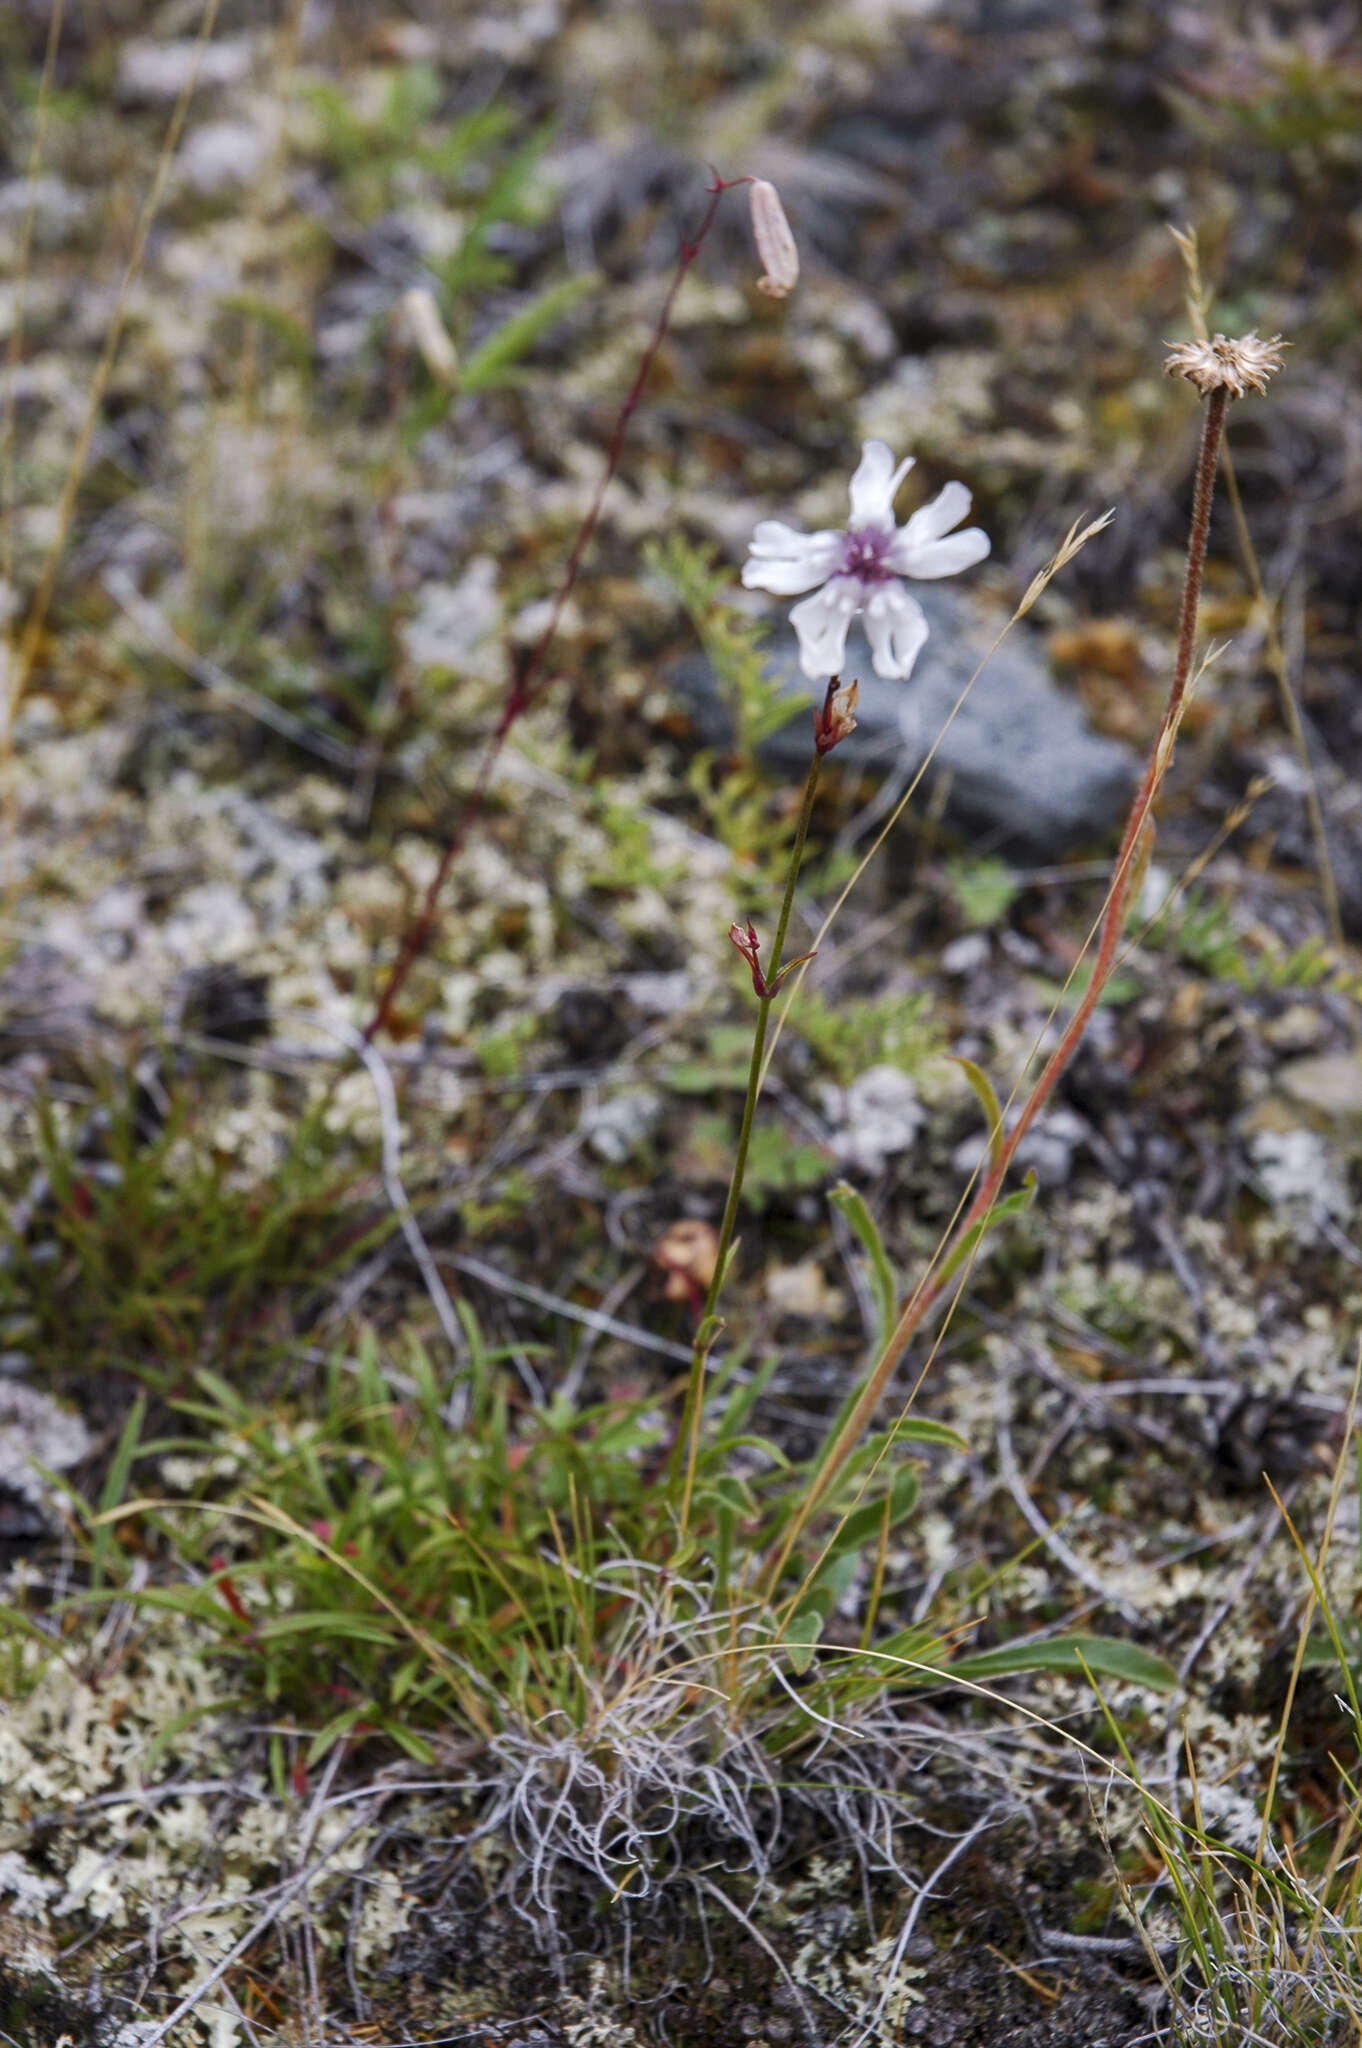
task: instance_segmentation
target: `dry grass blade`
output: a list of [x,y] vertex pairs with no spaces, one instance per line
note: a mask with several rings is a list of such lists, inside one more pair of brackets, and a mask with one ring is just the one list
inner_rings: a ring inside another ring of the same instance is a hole
[[195,39],[195,59],[175,102],[147,196],[140,211],[132,244],[91,383],[76,442],[54,516],[54,528],[13,660],[0,743],[0,773],[5,772],[12,748],[14,723],[41,643],[93,437],[121,344],[131,291],[140,274],[197,83],[199,59],[212,36],[221,0],[205,0]]

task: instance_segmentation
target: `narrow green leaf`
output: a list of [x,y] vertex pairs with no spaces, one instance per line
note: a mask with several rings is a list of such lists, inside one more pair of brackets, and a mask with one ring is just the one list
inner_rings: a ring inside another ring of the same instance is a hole
[[985,1216],[968,1230],[941,1267],[940,1278],[944,1285],[969,1259],[986,1234],[1002,1222],[1025,1213],[1034,1199],[1036,1188],[1035,1174],[1033,1170],[1027,1174],[1023,1186],[996,1202]]
[[876,1312],[876,1352],[882,1351],[897,1321],[897,1281],[879,1230],[862,1195],[843,1180],[832,1189],[828,1198],[850,1227],[865,1251],[869,1262],[869,1281]]
[[936,1445],[964,1452],[969,1450],[968,1440],[948,1425],[935,1421],[910,1415],[901,1419],[888,1434],[894,1443],[914,1442]]
[[429,1743],[413,1731],[399,1724],[385,1722],[384,1731],[394,1743],[417,1762],[427,1766],[434,1764],[437,1755]]
[[795,1672],[800,1675],[806,1672],[812,1663],[816,1644],[823,1626],[823,1617],[816,1609],[806,1607],[790,1619],[785,1628],[781,1640]]
[[287,1612],[263,1621],[253,1632],[259,1641],[279,1641],[290,1637],[321,1634],[340,1640],[363,1642],[385,1646],[391,1645],[397,1634],[396,1624],[377,1617],[353,1615],[338,1611]]
[[961,1070],[984,1110],[987,1121],[990,1164],[996,1168],[1003,1144],[1002,1113],[992,1084],[977,1062],[960,1055],[947,1055]]
[[[125,1424],[100,1496],[99,1513],[102,1518],[122,1503],[146,1413],[146,1397],[139,1394]],[[96,1523],[92,1547],[90,1591],[97,1595],[103,1583],[110,1545],[114,1538],[114,1522],[102,1519]]]
[[581,299],[597,288],[599,280],[592,274],[571,276],[548,287],[502,323],[470,354],[458,373],[458,390],[467,393],[492,389],[512,381],[521,362],[539,340]]
[[331,1747],[345,1736],[355,1723],[369,1716],[371,1709],[368,1702],[362,1702],[344,1710],[314,1735],[305,1755],[305,1767],[310,1769],[323,1759]]
[[[832,1560],[848,1552],[857,1553],[878,1536],[884,1517],[884,1494],[879,1494],[873,1499],[865,1501],[847,1515],[829,1545],[828,1559]],[[904,1466],[895,1476],[889,1494],[890,1527],[894,1527],[912,1512],[918,1497],[918,1476],[915,1466]]]
[[1164,1692],[1175,1689],[1178,1677],[1170,1665],[1161,1657],[1123,1639],[1076,1634],[1032,1642],[1023,1639],[994,1649],[953,1659],[945,1674],[980,1681],[1030,1672],[1082,1673],[1085,1666],[1098,1675]]

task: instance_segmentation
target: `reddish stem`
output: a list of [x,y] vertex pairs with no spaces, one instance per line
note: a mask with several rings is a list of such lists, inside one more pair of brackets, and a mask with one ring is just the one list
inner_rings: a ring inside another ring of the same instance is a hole
[[655,326],[619,412],[607,446],[602,475],[569,554],[544,631],[519,670],[485,750],[473,784],[449,838],[418,915],[408,931],[393,972],[362,1037],[368,1043],[386,1027],[399,994],[434,929],[441,894],[451,868],[481,810],[492,775],[512,728],[552,682],[540,675],[566,605],[576,584],[584,556],[596,529],[608,487],[617,472],[629,423],[640,401],[652,366],[667,334],[681,285],[708,237],[724,192],[747,179],[723,180],[715,173],[709,192],[709,202],[695,235],[681,244],[672,278]]
[[1020,1144],[1075,1052],[1114,966],[1137,866],[1137,850],[1171,757],[1172,745],[1186,704],[1217,461],[1228,395],[1222,388],[1210,394],[1203,419],[1174,673],[1161,725],[1127,821],[1101,923],[1098,949],[1087,989],[1037,1079],[1010,1134],[999,1147],[959,1225],[907,1303],[858,1400],[839,1431],[800,1510],[786,1534],[771,1570],[770,1583],[775,1585],[798,1535],[858,1440],[897,1363],[955,1270],[953,1256],[991,1211]]

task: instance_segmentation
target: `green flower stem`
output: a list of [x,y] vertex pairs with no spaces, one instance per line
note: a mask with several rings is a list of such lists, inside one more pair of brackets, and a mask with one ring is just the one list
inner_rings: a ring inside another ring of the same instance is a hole
[[698,1452],[706,1359],[716,1337],[715,1315],[733,1242],[756,1109],[760,1093],[765,1045],[771,1006],[778,991],[779,973],[822,762],[820,753],[813,751],[789,862],[780,914],[766,972],[766,994],[760,997],[739,1137],[719,1237],[714,1271],[697,1329],[685,1405],[673,1460],[673,1487],[679,1475],[684,1444],[684,1480],[680,1508],[680,1526],[683,1537],[687,1526]]

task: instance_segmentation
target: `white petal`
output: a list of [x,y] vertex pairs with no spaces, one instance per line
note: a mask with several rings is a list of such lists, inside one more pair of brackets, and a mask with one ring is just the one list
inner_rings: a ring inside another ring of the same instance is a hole
[[886,559],[896,571],[922,579],[937,578],[961,572],[984,558],[990,551],[990,541],[979,527],[952,534],[950,530],[968,513],[972,502],[971,493],[961,482],[948,482],[937,496],[914,513],[896,536]]
[[875,526],[893,528],[893,501],[899,487],[914,464],[914,458],[907,457],[895,467],[893,454],[887,444],[878,440],[868,440],[863,444],[861,461],[850,482],[851,527]]
[[957,526],[970,510],[972,495],[966,486],[956,480],[946,484],[936,496],[913,513],[906,523],[903,533],[909,543],[914,546],[938,539]]
[[991,545],[989,538],[980,528],[972,527],[917,546],[906,546],[896,543],[889,557],[894,569],[918,579],[936,579],[956,574],[975,565],[989,554]]
[[824,582],[833,572],[842,546],[842,536],[828,529],[807,535],[776,521],[763,521],[754,530],[749,557],[742,571],[743,586],[785,596],[809,590]]
[[906,680],[928,636],[928,624],[920,606],[900,582],[890,580],[876,586],[865,604],[865,629],[871,648],[873,665],[879,677],[890,680]]
[[812,546],[822,546],[839,542],[842,536],[834,530],[826,529],[806,533],[775,520],[763,520],[755,526],[749,548],[751,553],[758,556],[787,555]]
[[819,592],[792,608],[790,618],[799,638],[801,670],[809,680],[819,681],[840,672],[850,621],[863,604],[863,586],[857,577],[841,576],[834,578]]

